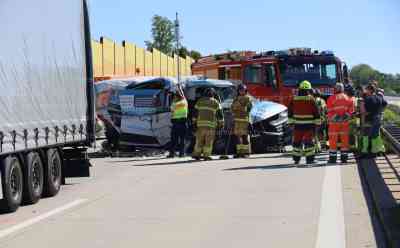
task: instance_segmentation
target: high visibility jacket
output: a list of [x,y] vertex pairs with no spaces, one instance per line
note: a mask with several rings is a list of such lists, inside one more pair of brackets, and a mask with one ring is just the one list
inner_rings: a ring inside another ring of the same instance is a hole
[[236,122],[250,123],[249,122],[249,114],[251,110],[252,106],[251,100],[249,96],[247,95],[243,95],[245,96],[238,96],[233,102],[231,108],[235,123]]
[[174,100],[171,106],[171,109],[172,119],[186,119],[188,116],[188,104],[187,100],[183,98],[182,100],[176,101]]
[[328,110],[328,118],[329,122],[337,122],[348,121],[354,111],[354,105],[353,101],[345,94],[343,93],[340,93],[333,95],[328,98],[327,106]]
[[320,112],[314,97],[309,95],[307,96],[295,96],[292,100],[289,105],[289,124],[293,124],[296,126],[303,127],[307,128],[307,127],[321,124]]
[[195,106],[195,110],[197,111],[197,116],[192,121],[196,123],[197,127],[203,127],[216,128],[218,124],[223,125],[224,118],[221,106],[217,100],[215,98],[203,97],[198,100]]
[[321,97],[316,97],[315,99],[320,113],[321,119],[321,121],[326,121],[327,115],[326,117],[327,113],[327,107],[324,99],[320,98]]
[[360,112],[361,114],[360,105],[360,99],[356,97],[350,97],[353,103],[353,111],[354,109],[353,115],[351,119],[351,124],[359,126],[360,124]]

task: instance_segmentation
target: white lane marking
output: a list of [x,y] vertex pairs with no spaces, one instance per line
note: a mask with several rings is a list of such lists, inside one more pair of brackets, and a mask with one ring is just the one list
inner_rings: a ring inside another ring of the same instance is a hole
[[53,216],[67,210],[77,206],[87,201],[87,199],[78,199],[74,201],[58,208],[52,210],[44,214],[38,216],[6,229],[2,230],[0,230],[0,239],[1,239],[9,235],[22,229],[26,228],[43,220]]
[[346,244],[345,235],[344,210],[343,209],[343,198],[341,178],[341,166],[327,166],[325,169],[325,173],[323,185],[320,215],[316,248],[345,248]]

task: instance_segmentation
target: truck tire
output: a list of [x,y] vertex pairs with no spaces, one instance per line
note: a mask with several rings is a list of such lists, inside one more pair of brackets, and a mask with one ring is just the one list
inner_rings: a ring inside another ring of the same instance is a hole
[[3,162],[2,179],[2,184],[4,207],[4,212],[15,212],[18,208],[22,202],[23,188],[23,175],[21,166],[19,161],[16,157],[10,156],[3,159],[2,164]]
[[60,155],[57,149],[51,149],[47,150],[46,155],[47,160],[45,166],[46,166],[44,172],[44,195],[48,197],[56,196],[60,189],[62,181],[62,163]]
[[38,153],[34,152],[29,152],[25,157],[24,180],[24,190],[23,194],[24,198],[24,202],[28,204],[33,204],[37,203],[40,199],[43,191],[44,177],[44,173],[43,164],[41,159]]

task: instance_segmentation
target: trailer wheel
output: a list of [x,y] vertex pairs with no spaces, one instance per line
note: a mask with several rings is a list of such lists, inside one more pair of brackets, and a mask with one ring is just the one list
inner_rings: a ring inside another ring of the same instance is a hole
[[16,157],[10,156],[2,160],[3,165],[2,176],[2,185],[4,201],[4,212],[15,212],[18,208],[22,202],[23,184],[23,175],[21,167],[19,160]]
[[47,160],[45,171],[44,176],[45,174],[44,181],[44,192],[45,196],[51,197],[57,195],[60,189],[62,180],[62,163],[61,158],[57,149],[49,149],[46,154]]
[[32,152],[27,154],[25,158],[24,183],[24,201],[28,204],[32,204],[37,203],[40,199],[43,191],[44,177],[43,168],[43,164],[39,154],[35,152]]

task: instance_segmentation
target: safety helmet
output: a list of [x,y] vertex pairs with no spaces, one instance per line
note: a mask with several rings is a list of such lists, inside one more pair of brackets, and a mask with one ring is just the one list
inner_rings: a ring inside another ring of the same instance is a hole
[[322,95],[321,91],[319,89],[315,88],[314,90],[313,88],[313,95],[316,97],[321,97]]
[[216,92],[214,88],[207,88],[204,93],[204,96],[207,97],[214,97],[216,94]]
[[238,91],[243,91],[241,90],[247,91],[247,89],[246,85],[242,84],[241,83],[238,87]]
[[312,86],[310,82],[306,80],[304,81],[302,81],[299,86],[299,90],[312,90]]
[[336,92],[342,93],[343,91],[344,93],[344,84],[342,83],[337,83],[335,87]]
[[353,86],[352,85],[348,83],[349,84],[344,84],[344,92],[349,96],[353,96],[355,95],[355,91]]

